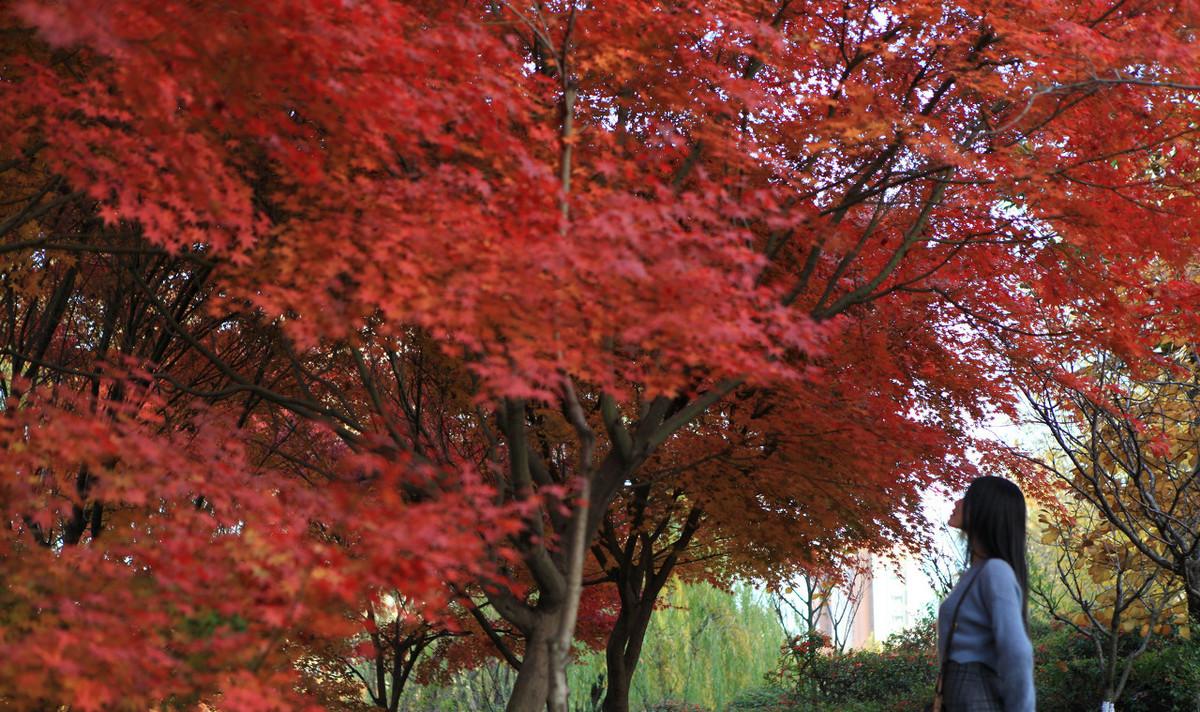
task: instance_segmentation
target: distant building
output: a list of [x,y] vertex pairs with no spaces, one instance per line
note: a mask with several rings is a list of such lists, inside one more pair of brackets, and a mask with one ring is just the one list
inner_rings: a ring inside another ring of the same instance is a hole
[[866,622],[860,625],[857,620],[855,631],[864,630],[864,634],[851,638],[851,647],[862,647],[872,640],[881,642],[891,635],[912,626],[935,610],[938,603],[934,589],[920,566],[919,559],[908,557],[894,562],[882,561],[872,562],[872,577],[860,609],[870,608],[871,612]]
[[832,639],[845,642],[846,649],[857,649],[873,647],[891,635],[914,625],[935,610],[938,603],[935,591],[915,556],[889,560],[873,557],[864,552],[862,556],[867,573],[856,578],[850,591],[835,590],[828,606],[822,609],[817,621],[817,629]]

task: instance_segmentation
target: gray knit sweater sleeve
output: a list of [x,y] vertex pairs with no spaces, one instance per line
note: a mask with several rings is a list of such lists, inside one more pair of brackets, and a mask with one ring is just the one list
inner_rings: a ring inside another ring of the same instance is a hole
[[[1035,693],[1033,681],[1033,647],[1024,625],[1021,587],[1013,570],[1003,559],[988,559],[971,567],[941,607],[939,617],[939,650],[947,636],[954,606],[961,597],[963,601],[949,653],[949,658],[961,663],[983,662],[996,672],[1000,683],[1000,694],[1005,712],[1035,712]],[[978,576],[977,581],[967,589],[964,585],[973,576]]]

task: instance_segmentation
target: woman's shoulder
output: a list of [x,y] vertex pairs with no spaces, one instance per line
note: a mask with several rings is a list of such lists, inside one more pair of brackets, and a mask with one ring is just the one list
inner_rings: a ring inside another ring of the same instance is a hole
[[1011,564],[1005,559],[998,557],[991,557],[981,562],[981,575],[994,576],[1010,576],[1015,578],[1015,572]]
[[1016,585],[1019,589],[1019,583],[1015,571],[1009,562],[1002,558],[994,557],[981,562],[979,576],[982,582],[988,583],[991,587],[1009,585]]

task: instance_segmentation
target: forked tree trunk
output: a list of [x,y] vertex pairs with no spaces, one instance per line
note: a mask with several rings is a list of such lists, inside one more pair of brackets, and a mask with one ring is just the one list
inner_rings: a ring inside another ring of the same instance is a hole
[[1190,566],[1185,566],[1185,571],[1190,575],[1185,578],[1185,588],[1187,608],[1189,623],[1194,629],[1200,625],[1200,576],[1196,575],[1200,573],[1195,571],[1196,567]]
[[541,712],[547,708],[551,676],[551,655],[550,647],[552,619],[559,617],[542,614],[536,624],[533,633],[528,639],[514,687],[506,707],[506,712]]
[[568,712],[569,691],[567,681],[567,674],[582,588],[583,561],[590,536],[588,517],[591,488],[589,476],[578,477],[578,498],[563,542],[564,564],[563,579],[565,583],[559,601],[548,596],[533,609],[534,621],[512,696],[505,712]]
[[538,609],[532,633],[528,638],[514,688],[506,708],[506,712],[568,712],[567,668],[570,662],[570,642],[573,638],[575,618],[579,597],[576,595],[565,602],[549,609]]
[[[525,657],[518,663],[510,653],[506,655],[519,671],[506,712],[568,712],[567,674],[583,582],[583,563],[592,539],[621,486],[671,434],[737,387],[742,380],[724,381],[683,408],[671,410],[677,399],[656,396],[631,434],[620,421],[612,398],[601,396],[607,425],[620,445],[608,453],[598,467],[594,461],[595,437],[569,378],[563,381],[563,412],[576,431],[579,442],[579,464],[572,479],[579,489],[570,501],[569,516],[553,508],[531,517],[531,532],[536,536],[522,540],[518,547],[537,586],[538,598],[534,605],[502,591],[486,593],[496,612],[520,630],[526,638]],[[527,410],[523,400],[509,399],[497,416],[508,443],[511,479],[518,493],[532,493],[534,482],[551,482],[547,466],[529,444],[527,436]],[[547,537],[542,516],[553,524],[559,546],[555,552],[546,547]],[[645,587],[651,607],[662,584]],[[684,549],[696,525],[693,521],[678,550]],[[664,565],[672,569],[679,552],[675,550]]]
[[652,598],[643,599],[631,608],[621,607],[616,624],[607,644],[606,651],[606,660],[608,685],[603,704],[603,712],[629,712],[630,708],[629,698],[632,678],[637,666],[655,601],[657,597],[657,590]]
[[[618,565],[613,569],[620,598],[618,616],[606,646],[606,660],[608,687],[603,705],[604,712],[630,712],[629,696],[632,678],[636,670],[656,601],[679,561],[679,557],[686,551],[701,522],[702,511],[694,505],[688,514],[678,538],[664,549],[665,556],[658,557],[654,550],[654,535],[643,535],[641,555],[635,559],[636,552],[631,548],[623,550],[618,541],[609,539],[609,552],[616,557]],[[638,494],[643,497],[648,496],[649,488],[643,488]],[[639,526],[642,522],[640,513],[634,520]]]

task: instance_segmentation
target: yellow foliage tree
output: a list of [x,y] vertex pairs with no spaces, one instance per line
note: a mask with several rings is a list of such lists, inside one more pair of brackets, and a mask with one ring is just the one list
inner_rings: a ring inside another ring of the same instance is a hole
[[1155,569],[1162,574],[1154,579],[1180,585],[1192,626],[1200,621],[1200,360],[1192,349],[1162,347],[1160,366],[1149,372],[1132,370],[1113,356],[1101,355],[1076,372],[1072,389],[1046,387],[1039,393],[1027,392],[1036,419],[1046,428],[1056,453],[1042,463],[1054,473],[1069,499],[1081,503],[1097,520],[1093,527],[1072,523],[1072,535],[1092,553],[1110,547],[1112,557],[1125,556],[1138,576],[1149,577]]
[[1039,512],[1040,542],[1050,553],[1052,579],[1031,581],[1030,595],[1055,619],[1071,627],[1092,642],[1103,686],[1102,699],[1114,703],[1121,695],[1135,660],[1145,651],[1154,637],[1177,634],[1185,638],[1190,636],[1186,603],[1179,577],[1157,566],[1106,520],[1101,511],[1086,499],[1066,491],[1058,509],[1045,509]]

